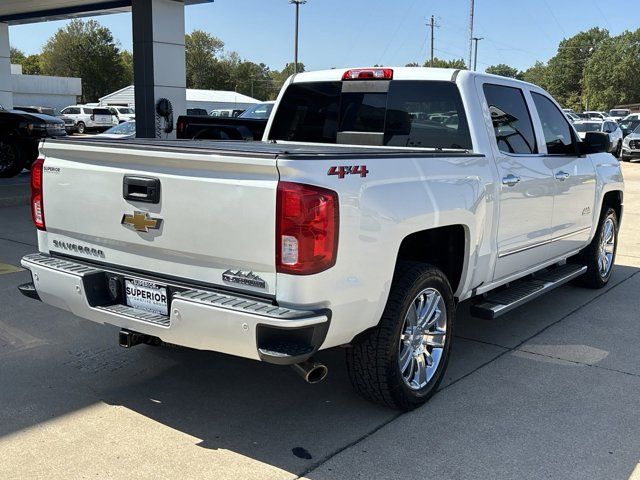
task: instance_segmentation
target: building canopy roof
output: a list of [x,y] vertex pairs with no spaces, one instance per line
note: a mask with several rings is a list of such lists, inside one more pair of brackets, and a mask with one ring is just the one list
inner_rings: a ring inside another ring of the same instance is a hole
[[[261,101],[246,95],[232,91],[214,90],[186,89],[186,100],[194,102],[236,103],[241,104],[258,103]],[[118,97],[126,96],[132,98],[134,93],[134,86],[132,85],[113,92],[99,99],[100,103],[107,103],[111,99]]]
[[[131,11],[132,0],[0,0],[0,21],[13,25],[65,19]],[[212,3],[214,0],[183,0],[186,5],[206,3]]]

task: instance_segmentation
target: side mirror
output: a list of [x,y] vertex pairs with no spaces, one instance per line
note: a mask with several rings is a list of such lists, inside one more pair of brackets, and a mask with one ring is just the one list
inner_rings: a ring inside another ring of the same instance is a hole
[[599,132],[587,132],[583,141],[578,143],[579,154],[582,155],[597,153],[609,152],[611,144],[609,136],[607,133]]

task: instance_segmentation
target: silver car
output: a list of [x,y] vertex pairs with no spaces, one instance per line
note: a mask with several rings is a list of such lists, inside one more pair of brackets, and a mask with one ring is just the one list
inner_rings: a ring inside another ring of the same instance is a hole
[[624,161],[629,161],[636,160],[640,159],[640,124],[631,133],[624,138],[622,146],[621,155],[621,159]]
[[585,138],[587,132],[597,132],[608,133],[610,144],[609,152],[619,157],[623,143],[623,136],[622,131],[616,122],[612,120],[601,121],[595,120],[586,120],[584,121],[574,122],[574,126],[581,139]]

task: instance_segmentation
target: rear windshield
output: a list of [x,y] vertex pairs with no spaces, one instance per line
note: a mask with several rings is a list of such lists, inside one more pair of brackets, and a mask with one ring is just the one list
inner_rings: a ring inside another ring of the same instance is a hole
[[575,126],[575,127],[578,132],[597,132],[601,130],[602,124],[598,123],[578,123],[573,125]]
[[629,114],[630,113],[629,110],[610,110],[609,114],[612,116],[625,116]]
[[111,111],[109,109],[105,108],[94,108],[92,113],[95,115],[112,115]]
[[291,84],[287,89],[276,112],[269,139],[321,143],[351,143],[423,148],[471,149],[472,145],[467,120],[457,86],[450,82],[424,81],[390,81],[387,88],[364,88],[360,92],[355,84],[343,92],[343,82],[316,82]]

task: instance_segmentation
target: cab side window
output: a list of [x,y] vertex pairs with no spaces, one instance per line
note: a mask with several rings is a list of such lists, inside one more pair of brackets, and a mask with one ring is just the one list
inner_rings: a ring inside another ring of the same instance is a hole
[[532,92],[532,96],[541,122],[548,154],[557,155],[576,155],[576,150],[574,140],[569,124],[562,113],[548,97],[538,93]]
[[522,90],[518,88],[492,84],[485,84],[483,88],[491,116],[497,144],[500,151],[512,154],[533,154],[537,153],[536,141],[531,117]]

